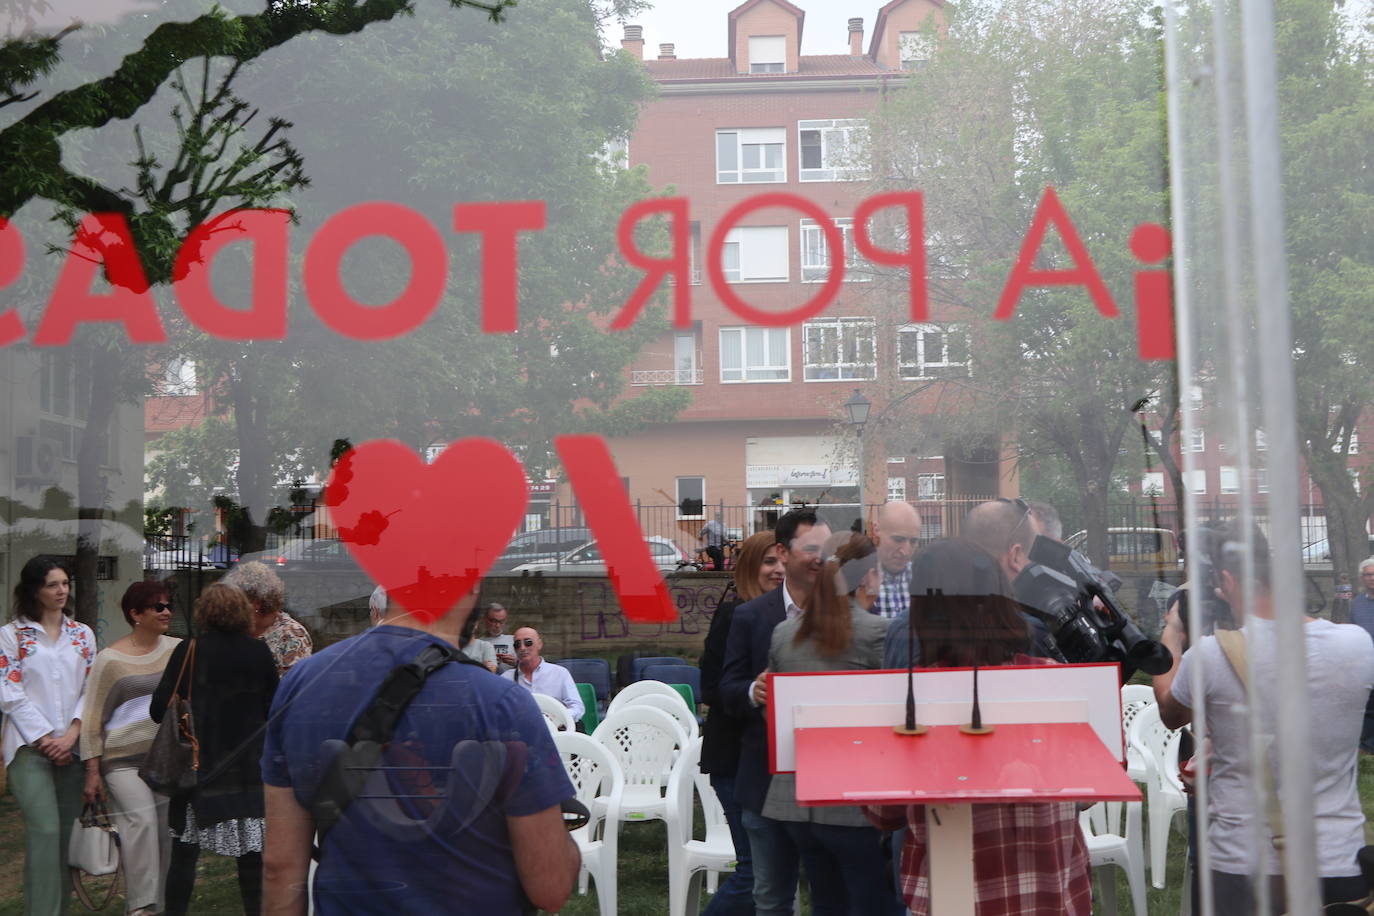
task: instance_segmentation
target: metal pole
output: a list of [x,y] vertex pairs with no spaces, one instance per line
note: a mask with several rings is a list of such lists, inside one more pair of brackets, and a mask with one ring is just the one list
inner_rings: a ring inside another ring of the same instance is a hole
[[[1240,0],[1249,158],[1253,256],[1255,264],[1255,321],[1258,326],[1260,378],[1264,425],[1270,444],[1268,457],[1272,481],[1297,480],[1299,433],[1297,429],[1285,241],[1273,0]],[[1285,835],[1284,863],[1288,913],[1316,913],[1320,899],[1317,871],[1311,745],[1311,705],[1306,669],[1303,575],[1297,534],[1301,521],[1296,487],[1276,486],[1270,492],[1272,571],[1276,647],[1285,647],[1275,653],[1276,732],[1284,737],[1278,743],[1278,771]]]

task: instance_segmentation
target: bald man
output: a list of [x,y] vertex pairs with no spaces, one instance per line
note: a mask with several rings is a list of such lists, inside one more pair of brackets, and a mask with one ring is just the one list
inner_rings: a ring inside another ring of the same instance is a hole
[[[1029,554],[1036,536],[1043,534],[1057,540],[1062,531],[1056,510],[1047,503],[1029,502],[1019,498],[1003,498],[980,503],[966,516],[962,531],[964,537],[976,543],[995,558],[1013,587],[1018,576],[1029,563]],[[1032,655],[1062,660],[1062,655],[1043,621],[1023,612],[1032,629]]]
[[906,501],[888,501],[880,507],[873,522],[873,537],[882,574],[882,583],[879,596],[871,609],[872,613],[890,619],[895,618],[908,609],[910,600],[911,560],[919,543],[920,520],[916,510]]

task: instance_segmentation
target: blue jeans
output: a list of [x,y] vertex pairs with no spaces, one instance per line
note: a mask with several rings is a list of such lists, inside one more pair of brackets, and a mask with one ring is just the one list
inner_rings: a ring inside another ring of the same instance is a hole
[[726,877],[703,910],[702,916],[755,916],[753,894],[754,879],[750,842],[741,820],[741,810],[734,797],[735,776],[712,773],[709,780],[722,806],[730,831],[736,854],[736,867],[734,872]]
[[801,822],[785,822],[786,831],[805,858],[811,894],[813,916],[897,916],[903,909],[892,894],[878,830],[865,826],[841,826]]
[[754,878],[753,885],[754,908],[757,916],[792,916],[799,871],[800,855],[798,849],[789,836],[784,824],[746,809],[742,813],[742,823],[750,845]]

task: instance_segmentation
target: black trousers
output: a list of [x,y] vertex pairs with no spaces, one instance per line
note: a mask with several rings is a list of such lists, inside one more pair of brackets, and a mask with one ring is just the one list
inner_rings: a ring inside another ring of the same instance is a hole
[[[1253,916],[1256,912],[1251,877],[1247,875],[1236,875],[1213,870],[1212,875],[1214,910],[1215,916]],[[1361,899],[1368,893],[1363,877],[1357,874],[1352,876],[1322,879],[1322,889],[1323,905]],[[1285,911],[1284,884],[1281,876],[1270,876],[1270,896],[1272,912],[1277,915]]]
[[[188,913],[196,876],[196,868],[200,850],[198,845],[174,841],[166,887],[166,913],[170,916],[184,916]],[[257,916],[261,913],[263,862],[261,852],[245,853],[236,859],[239,888],[245,916]]]

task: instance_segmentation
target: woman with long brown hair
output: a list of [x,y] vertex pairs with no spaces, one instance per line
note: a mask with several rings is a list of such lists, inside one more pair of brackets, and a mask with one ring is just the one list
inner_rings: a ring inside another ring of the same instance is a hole
[[[949,540],[932,544],[913,559],[911,616],[919,642],[916,664],[923,667],[953,667],[1054,664],[1052,660],[1030,656],[1031,633],[997,560],[969,541]],[[976,913],[1048,913],[1087,916],[1091,911],[1091,884],[1089,858],[1074,802],[972,805]],[[930,914],[928,849],[924,805],[874,807],[866,809],[871,821],[884,830],[908,828],[901,855],[900,881],[903,899],[915,916]]]
[[783,580],[781,549],[772,530],[755,533],[743,541],[736,559],[733,584],[727,586],[713,616],[700,663],[703,700],[710,708],[704,725],[700,769],[707,774],[724,810],[735,845],[737,864],[735,872],[726,879],[712,897],[702,916],[741,916],[754,913],[752,891],[752,863],[748,839],[741,823],[740,809],[734,798],[734,781],[739,759],[740,737],[745,723],[719,706],[718,689],[729,631],[735,608],[780,586]]
[[[776,673],[878,669],[881,665],[883,642],[890,621],[870,612],[882,585],[875,545],[868,537],[844,534],[847,539],[826,562],[800,615],[779,624],[773,631],[768,666]],[[802,807],[797,804],[795,774],[774,775],[761,814],[782,823],[799,856],[805,861],[815,913],[884,916],[900,911],[892,895],[879,832],[870,825],[858,807]]]

